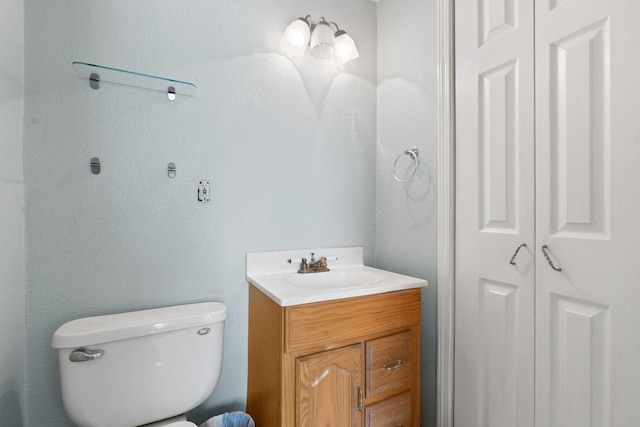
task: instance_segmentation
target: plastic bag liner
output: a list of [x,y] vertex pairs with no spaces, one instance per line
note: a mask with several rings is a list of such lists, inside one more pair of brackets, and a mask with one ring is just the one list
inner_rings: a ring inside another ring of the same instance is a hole
[[255,427],[255,424],[252,418],[247,414],[243,412],[234,412],[218,415],[208,420],[199,426],[201,427]]

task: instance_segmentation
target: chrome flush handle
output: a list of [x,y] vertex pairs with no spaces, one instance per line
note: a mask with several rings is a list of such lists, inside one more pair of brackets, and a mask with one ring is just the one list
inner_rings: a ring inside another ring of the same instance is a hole
[[93,350],[81,348],[73,351],[69,356],[69,360],[73,362],[83,362],[95,360],[101,358],[104,354],[104,350]]

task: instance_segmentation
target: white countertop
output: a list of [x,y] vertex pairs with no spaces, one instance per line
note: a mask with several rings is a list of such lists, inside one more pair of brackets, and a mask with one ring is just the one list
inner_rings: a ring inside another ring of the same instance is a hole
[[[363,251],[361,247],[338,247],[270,252],[247,253],[247,280],[267,295],[282,307],[382,293],[424,287],[428,286],[428,281],[363,265]],[[301,274],[297,273],[299,262],[287,263],[288,259],[310,258],[310,252],[315,253],[315,258],[326,257],[337,257],[337,260],[328,260],[329,273],[323,272]],[[365,278],[362,284],[344,286],[322,287],[322,280],[333,280],[340,277],[357,278]],[[308,281],[321,286],[307,286],[298,281]]]

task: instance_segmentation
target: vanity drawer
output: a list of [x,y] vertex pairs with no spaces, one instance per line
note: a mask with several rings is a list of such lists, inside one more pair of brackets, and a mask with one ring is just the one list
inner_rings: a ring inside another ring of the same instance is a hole
[[316,348],[346,340],[357,340],[361,337],[383,330],[399,329],[411,325],[420,323],[421,313],[420,288],[396,292],[346,299],[300,305],[285,308],[285,351],[293,351],[308,348]]
[[411,392],[406,392],[402,394],[365,407],[365,427],[394,427],[398,426],[409,427],[413,425],[412,421],[411,406]]
[[368,341],[365,346],[366,356],[366,394],[367,398],[376,396],[376,395],[411,384],[412,376],[412,345],[411,332],[408,331]]

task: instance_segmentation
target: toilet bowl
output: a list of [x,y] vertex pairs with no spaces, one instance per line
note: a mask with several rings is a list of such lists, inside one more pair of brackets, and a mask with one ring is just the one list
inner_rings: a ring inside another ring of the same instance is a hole
[[62,397],[65,410],[73,422],[80,427],[120,427],[124,426],[167,427],[195,427],[182,415],[204,402],[215,388],[220,375],[222,363],[224,322],[227,308],[219,302],[205,302],[124,313],[83,318],[64,323],[54,334],[51,345],[58,350]]
[[186,418],[183,414],[179,416],[151,423],[139,427],[197,427],[197,425],[186,420]]

